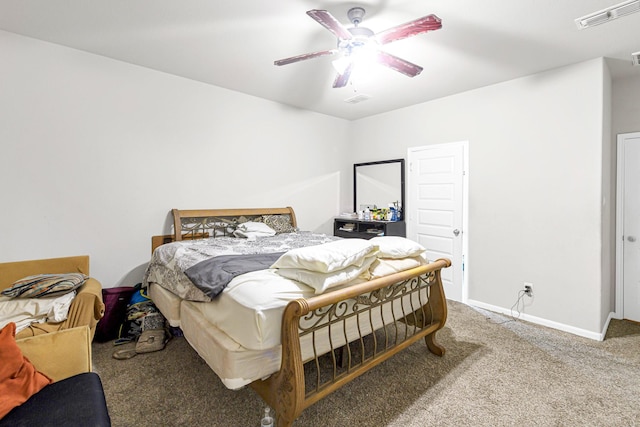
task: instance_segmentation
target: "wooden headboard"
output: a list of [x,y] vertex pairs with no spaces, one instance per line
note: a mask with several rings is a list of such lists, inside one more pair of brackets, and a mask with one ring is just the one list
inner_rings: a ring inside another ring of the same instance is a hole
[[292,206],[283,208],[254,208],[232,209],[216,209],[186,210],[172,209],[174,233],[168,235],[152,236],[152,252],[160,245],[177,241],[216,237],[222,235],[232,235],[229,230],[244,220],[249,221],[261,219],[263,215],[287,215],[292,226],[297,227],[296,217]]

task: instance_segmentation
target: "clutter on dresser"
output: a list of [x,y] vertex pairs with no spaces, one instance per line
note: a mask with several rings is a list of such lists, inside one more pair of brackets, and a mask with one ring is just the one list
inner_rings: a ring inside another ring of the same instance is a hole
[[341,218],[348,219],[356,219],[358,218],[358,214],[354,212],[344,212],[339,215]]
[[378,236],[397,236],[406,237],[406,226],[404,221],[369,220],[351,219],[347,220],[340,217],[334,218],[334,236],[346,238],[358,238],[369,239]]
[[346,223],[342,225],[341,225],[339,229],[342,231],[349,232],[353,232],[356,226],[356,224],[354,223]]
[[[389,203],[387,208],[379,208],[375,205],[370,206],[368,205],[362,205],[360,210],[354,215],[358,220],[371,221],[398,221],[402,219],[401,209],[399,202],[392,202],[394,203]],[[346,218],[343,213],[339,218]]]

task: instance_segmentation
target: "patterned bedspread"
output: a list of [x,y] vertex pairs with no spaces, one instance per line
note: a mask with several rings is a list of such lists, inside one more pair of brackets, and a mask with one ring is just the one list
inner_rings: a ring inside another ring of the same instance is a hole
[[239,255],[283,252],[292,249],[326,243],[339,239],[339,238],[322,234],[300,231],[300,232],[279,234],[272,237],[264,237],[253,240],[231,237],[222,237],[174,242],[160,246],[154,252],[143,278],[143,287],[154,282],[182,298],[193,301],[211,301],[211,299],[195,286],[184,273],[186,269],[204,260],[221,255]]

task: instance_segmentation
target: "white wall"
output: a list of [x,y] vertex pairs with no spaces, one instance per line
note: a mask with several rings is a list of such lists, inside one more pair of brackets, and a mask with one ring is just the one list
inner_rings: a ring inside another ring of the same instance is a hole
[[640,75],[633,75],[623,78],[614,80],[612,89],[613,93],[613,101],[612,105],[613,115],[613,135],[636,132],[640,132]]
[[524,281],[533,282],[535,297],[524,311],[533,318],[582,334],[599,334],[605,321],[601,309],[602,186],[603,84],[605,66],[602,59],[587,62],[491,86],[357,121],[353,130],[355,161],[405,157],[407,147],[468,140],[470,156],[469,251],[469,299],[489,307],[508,309],[514,304]]
[[2,196],[0,261],[84,254],[92,256],[92,272],[106,287],[137,283],[149,258],[150,235],[168,233],[170,208],[294,206],[302,228],[330,233],[334,214],[352,209],[352,163],[406,157],[407,147],[465,140],[470,142],[470,299],[486,306],[507,309],[513,305],[524,280],[534,282],[535,298],[524,310],[530,318],[587,334],[600,333],[613,300],[608,262],[612,184],[606,176],[615,156],[608,150],[606,135],[640,130],[637,95],[640,91],[640,79],[617,80],[611,88],[607,67],[598,59],[352,122],[295,109],[242,94],[0,31],[0,145],[0,188]]
[[608,66],[605,61],[603,68],[604,75],[602,81],[603,86],[602,117],[602,165],[601,180],[602,184],[601,225],[602,244],[601,251],[601,263],[602,267],[600,284],[601,290],[601,308],[600,320],[608,324],[608,319],[615,311],[615,218],[616,172],[615,167],[616,139],[612,137],[612,77]]
[[294,108],[83,52],[0,31],[0,187],[2,198],[0,241],[0,261],[7,261],[86,254],[90,254],[92,274],[107,287],[136,284],[150,257],[150,236],[169,232],[169,209],[294,206],[302,229],[332,233],[332,220],[346,196],[342,192],[342,182],[351,178],[351,160],[342,156],[350,122]]

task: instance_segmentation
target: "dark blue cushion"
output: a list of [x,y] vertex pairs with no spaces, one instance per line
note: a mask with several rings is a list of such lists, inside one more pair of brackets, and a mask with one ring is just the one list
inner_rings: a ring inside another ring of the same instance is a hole
[[81,374],[50,384],[34,395],[23,404],[15,408],[0,420],[0,427],[8,426],[17,427],[30,427],[35,426],[44,427],[65,426],[99,427],[111,425],[101,381],[96,373],[90,372]]

